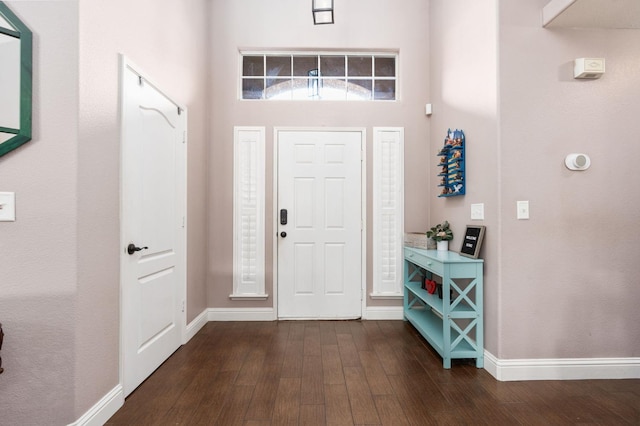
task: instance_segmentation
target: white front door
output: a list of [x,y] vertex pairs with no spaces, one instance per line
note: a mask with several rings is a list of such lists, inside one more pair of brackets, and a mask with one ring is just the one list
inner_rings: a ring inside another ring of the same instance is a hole
[[364,140],[364,131],[315,131],[277,130],[278,168],[278,225],[277,229],[278,249],[278,318],[344,319],[361,317],[362,265],[362,147]]
[[186,152],[185,138],[186,122],[186,111],[180,109],[123,60],[122,81],[122,151],[121,202],[122,250],[121,254],[122,348],[123,383],[125,396],[129,394],[180,346],[185,322],[184,303],[186,280],[185,268]]

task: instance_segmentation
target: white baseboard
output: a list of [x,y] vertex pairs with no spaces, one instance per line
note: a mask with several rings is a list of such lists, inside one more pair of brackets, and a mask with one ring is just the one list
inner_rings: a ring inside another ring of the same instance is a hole
[[205,309],[193,320],[186,326],[185,335],[183,336],[183,340],[182,344],[185,344],[191,340],[197,333],[208,321],[208,311],[209,310]]
[[403,293],[396,294],[378,293],[370,293],[369,296],[372,300],[397,300],[402,301],[404,297]]
[[362,318],[364,320],[403,320],[403,306],[368,306],[363,313]]
[[208,321],[273,321],[277,319],[275,316],[275,312],[273,308],[209,308],[207,318]]
[[118,384],[97,403],[92,407],[81,417],[76,421],[67,426],[102,426],[124,405],[124,395],[122,385]]
[[640,378],[640,358],[592,358],[570,359],[512,359],[502,360],[498,359],[492,354],[485,350],[484,357],[484,368],[499,381],[561,380],[610,379],[635,379]]

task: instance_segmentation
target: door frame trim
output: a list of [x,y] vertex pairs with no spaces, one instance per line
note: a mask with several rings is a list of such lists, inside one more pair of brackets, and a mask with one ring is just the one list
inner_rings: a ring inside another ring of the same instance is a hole
[[[367,170],[366,166],[367,152],[367,136],[365,127],[304,127],[274,126],[273,139],[273,184],[272,213],[273,220],[272,225],[272,242],[273,262],[272,285],[274,321],[279,319],[278,306],[278,240],[277,233],[279,224],[278,203],[278,136],[280,132],[355,132],[360,133],[361,139],[361,233],[361,259],[360,263],[361,277],[361,307],[360,318],[364,318],[366,312],[367,258],[367,197]],[[284,318],[287,320],[293,319],[291,318]]]
[[119,384],[124,388],[124,331],[123,288],[125,284],[124,279],[124,248],[127,242],[124,233],[123,197],[124,179],[123,157],[124,137],[124,111],[123,104],[125,99],[124,85],[126,70],[130,69],[165,97],[182,110],[185,118],[184,141],[185,148],[182,168],[179,172],[183,183],[181,193],[177,194],[178,209],[184,217],[182,232],[178,237],[178,244],[182,249],[182,253],[176,257],[182,269],[181,278],[180,298],[176,300],[178,304],[182,303],[182,314],[178,321],[180,340],[181,345],[186,344],[187,312],[186,303],[187,271],[187,195],[188,191],[187,166],[187,144],[188,140],[187,127],[187,111],[186,107],[178,103],[157,85],[153,80],[148,78],[148,74],[120,52],[119,57],[118,117],[119,137],[119,186],[120,190],[119,205],[119,244],[119,264],[119,284],[120,288],[119,295],[120,322],[119,331]]

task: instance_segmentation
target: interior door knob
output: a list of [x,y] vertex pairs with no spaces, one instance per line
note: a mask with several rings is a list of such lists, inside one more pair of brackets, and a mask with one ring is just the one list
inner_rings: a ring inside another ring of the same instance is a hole
[[283,239],[284,238],[287,236],[287,233],[283,231],[280,233],[280,235]]
[[136,252],[143,250],[148,249],[148,247],[136,247],[135,244],[131,243],[127,246],[127,252],[129,255],[133,255]]

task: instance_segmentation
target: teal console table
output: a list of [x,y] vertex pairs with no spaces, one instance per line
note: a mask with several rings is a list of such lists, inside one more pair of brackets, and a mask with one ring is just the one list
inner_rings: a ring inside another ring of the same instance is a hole
[[[444,252],[404,247],[404,316],[435,349],[443,358],[443,368],[451,368],[451,360],[461,358],[475,358],[477,368],[482,368],[484,363],[483,330],[483,260],[463,257],[451,251]],[[430,294],[423,287],[424,278],[434,279],[433,274],[440,277],[442,286],[441,299],[437,293]]]

